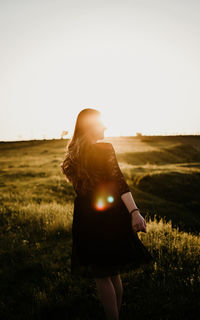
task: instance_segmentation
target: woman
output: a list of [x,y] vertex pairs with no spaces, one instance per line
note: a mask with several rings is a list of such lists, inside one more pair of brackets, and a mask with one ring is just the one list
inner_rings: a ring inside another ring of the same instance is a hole
[[118,319],[122,300],[123,289],[120,276],[120,272],[126,272],[138,267],[142,264],[151,262],[153,259],[150,253],[140,240],[137,234],[138,231],[146,232],[146,224],[144,219],[141,215],[134,201],[129,187],[124,178],[118,164],[114,149],[111,143],[105,142],[97,142],[97,140],[104,138],[104,131],[106,128],[103,124],[100,117],[100,113],[97,109],[85,108],[78,114],[72,139],[68,145],[64,161],[61,165],[62,171],[66,178],[67,182],[72,182],[76,193],[76,197],[74,203],[74,208],[72,230],[72,237],[71,274],[77,276],[82,276],[88,278],[94,277],[97,287],[98,293],[108,319]]

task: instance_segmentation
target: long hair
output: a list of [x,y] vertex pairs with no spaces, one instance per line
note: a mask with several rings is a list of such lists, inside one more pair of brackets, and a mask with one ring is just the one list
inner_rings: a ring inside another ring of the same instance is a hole
[[80,111],[78,115],[76,120],[74,132],[72,138],[67,142],[65,157],[62,163],[60,164],[62,173],[65,175],[67,182],[72,182],[74,186],[75,190],[78,189],[78,184],[81,183],[81,191],[83,194],[92,182],[91,172],[87,170],[89,152],[91,145],[91,138],[94,138],[93,134],[94,124],[94,119],[100,116],[100,113],[97,109],[87,108]]

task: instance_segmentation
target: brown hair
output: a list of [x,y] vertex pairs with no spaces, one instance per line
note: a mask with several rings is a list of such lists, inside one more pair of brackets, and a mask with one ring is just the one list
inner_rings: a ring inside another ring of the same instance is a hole
[[92,182],[91,176],[91,172],[87,171],[87,167],[88,161],[89,150],[91,146],[91,139],[94,138],[93,131],[94,126],[95,122],[95,118],[99,117],[100,113],[98,110],[90,108],[85,108],[79,112],[76,122],[74,131],[73,136],[68,142],[66,148],[66,152],[65,156],[64,161],[60,164],[62,172],[66,177],[67,182],[72,182],[74,186],[75,190],[78,189],[78,184],[81,180],[81,191],[83,194],[88,186],[89,186],[88,181]]

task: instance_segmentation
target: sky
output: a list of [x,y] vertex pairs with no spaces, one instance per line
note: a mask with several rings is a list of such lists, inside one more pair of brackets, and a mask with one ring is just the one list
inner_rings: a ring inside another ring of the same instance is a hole
[[0,0],[0,141],[60,138],[62,131],[68,131],[67,137],[72,136],[77,115],[83,108],[93,108],[101,111],[101,117],[106,127],[104,136],[135,135],[139,132],[145,135],[186,134],[200,134],[200,1],[196,0],[98,0],[87,1],[81,0]]

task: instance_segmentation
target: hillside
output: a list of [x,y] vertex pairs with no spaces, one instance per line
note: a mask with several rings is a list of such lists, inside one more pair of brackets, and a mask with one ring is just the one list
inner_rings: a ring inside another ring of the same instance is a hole
[[[0,161],[1,165],[0,180],[1,191],[0,200],[0,318],[7,320],[41,320],[62,318],[72,320],[93,319],[104,320],[104,313],[98,299],[94,281],[72,277],[70,273],[70,265],[72,242],[73,201],[75,196],[73,186],[66,181],[60,170],[60,164],[63,159],[67,140],[54,140],[7,142],[0,142]],[[200,189],[200,136],[152,136],[150,137],[130,137],[103,139],[113,144],[121,170],[131,189],[135,201],[147,223],[147,233],[139,232],[139,237],[154,257],[154,264],[121,274],[125,293],[122,308],[121,319],[186,320],[194,320],[200,309],[199,297],[200,293],[200,203],[199,199]]]

